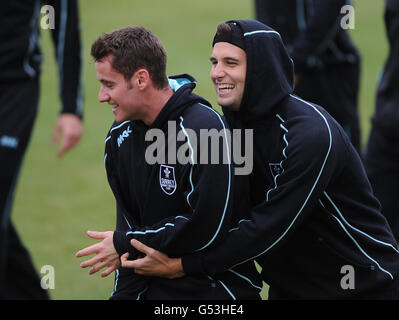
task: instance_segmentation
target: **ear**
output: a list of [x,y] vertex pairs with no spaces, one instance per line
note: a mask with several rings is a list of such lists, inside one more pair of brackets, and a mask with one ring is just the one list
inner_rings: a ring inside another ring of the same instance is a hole
[[142,69],[137,70],[133,76],[133,81],[135,86],[137,86],[139,90],[143,90],[149,86],[151,82],[151,79],[149,73],[147,69],[142,68]]

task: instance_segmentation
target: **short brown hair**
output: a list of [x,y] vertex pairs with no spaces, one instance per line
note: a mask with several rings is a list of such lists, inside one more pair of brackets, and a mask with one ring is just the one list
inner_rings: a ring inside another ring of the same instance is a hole
[[140,26],[128,26],[103,35],[94,42],[91,48],[91,54],[95,61],[97,62],[112,54],[113,55],[112,66],[115,70],[123,75],[126,80],[129,80],[136,71],[140,68],[144,68],[148,70],[153,83],[156,88],[161,89],[165,88],[168,84],[166,72],[166,66],[167,56],[164,48],[159,39],[150,31]]
[[217,27],[217,32],[218,34],[226,32],[231,32],[231,27],[228,23],[224,22],[220,23],[219,23]]

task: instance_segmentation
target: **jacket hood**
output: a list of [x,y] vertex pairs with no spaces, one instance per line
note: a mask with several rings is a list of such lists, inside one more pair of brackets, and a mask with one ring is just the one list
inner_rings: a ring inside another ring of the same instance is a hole
[[222,108],[223,111],[229,123],[233,127],[241,126],[246,127],[252,126],[263,119],[267,118],[272,108],[281,100],[293,92],[294,86],[294,69],[293,62],[288,53],[279,33],[267,26],[255,20],[232,20],[228,23],[236,23],[241,29],[243,33],[247,60],[247,65],[246,80],[243,97],[239,111],[235,112],[228,108]]
[[196,80],[191,76],[187,74],[180,74],[182,75],[170,76],[169,79],[169,86],[173,89],[174,93],[162,109],[155,120],[151,127],[160,128],[164,127],[168,121],[178,120],[179,116],[183,113],[186,108],[196,103],[201,103],[211,107],[211,105],[208,101],[192,92],[196,86]]

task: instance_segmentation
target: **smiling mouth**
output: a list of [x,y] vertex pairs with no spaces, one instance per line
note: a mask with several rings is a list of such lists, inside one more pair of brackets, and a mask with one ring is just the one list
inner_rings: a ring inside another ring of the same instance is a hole
[[114,110],[118,109],[119,105],[114,105],[113,104],[112,111],[116,111]]
[[236,86],[232,84],[222,83],[216,83],[217,90],[219,95],[226,95],[230,93],[235,87]]

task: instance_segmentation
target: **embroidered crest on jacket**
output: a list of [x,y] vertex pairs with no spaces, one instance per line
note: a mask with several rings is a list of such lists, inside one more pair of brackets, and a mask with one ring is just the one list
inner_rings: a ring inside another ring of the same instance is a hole
[[165,165],[160,165],[159,178],[160,186],[163,191],[168,195],[172,195],[175,191],[177,187],[177,183],[176,183],[174,167]]

